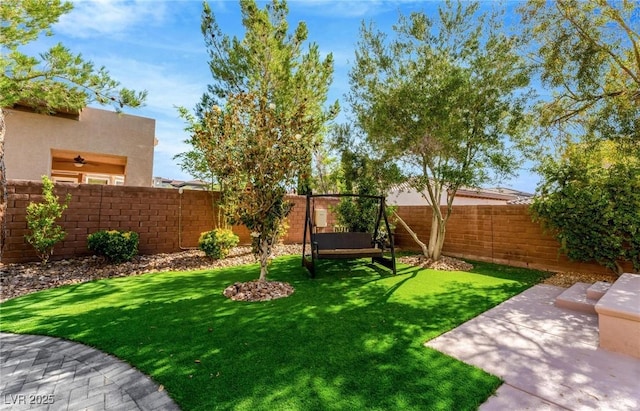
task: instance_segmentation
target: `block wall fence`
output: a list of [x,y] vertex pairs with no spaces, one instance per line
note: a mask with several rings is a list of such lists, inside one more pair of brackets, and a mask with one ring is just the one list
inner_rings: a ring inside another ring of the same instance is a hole
[[[169,253],[197,247],[200,233],[216,228],[218,193],[192,190],[185,190],[181,193],[175,189],[56,183],[54,193],[62,200],[70,193],[72,201],[59,222],[67,234],[65,240],[56,245],[52,259],[61,259],[92,254],[87,248],[87,236],[95,231],[115,229],[136,231],[139,235],[139,254]],[[29,203],[42,201],[42,183],[38,181],[9,180],[6,219],[8,232],[1,263],[39,261],[32,247],[23,237],[28,233],[26,218],[26,208]],[[306,196],[289,196],[294,205],[289,217],[289,229],[283,241],[287,243],[302,243],[303,231],[306,208]],[[243,226],[237,226],[232,228],[240,238],[241,244],[248,244],[251,240],[249,231]],[[326,208],[331,203],[337,203],[337,199],[316,199],[316,206]]]
[[[87,248],[87,235],[103,229],[135,230],[140,236],[139,254],[169,253],[196,247],[200,233],[216,227],[218,194],[204,191],[184,190],[182,194],[173,189],[57,183],[54,192],[61,199],[71,193],[71,203],[59,223],[67,233],[66,239],[55,247],[53,259],[61,259],[91,254]],[[554,238],[544,233],[539,224],[532,222],[526,205],[483,205],[479,206],[456,206],[448,223],[443,252],[447,255],[516,266],[553,271],[569,271],[599,273],[608,273],[606,269],[596,264],[572,262],[558,252],[559,244]],[[37,181],[9,180],[8,185],[8,204],[6,216],[8,235],[2,257],[2,263],[37,261],[37,256],[24,237],[27,233],[26,208],[29,203],[42,201],[42,183]],[[398,209],[398,213],[426,244],[431,223],[431,208],[423,206],[403,206]],[[289,228],[284,239],[284,243],[302,243],[306,203],[304,196],[288,196],[294,205],[288,219]],[[397,226],[395,238],[396,245],[403,249],[419,249],[403,227]],[[232,229],[239,235],[241,244],[250,244],[250,234],[246,227],[237,226]],[[326,208],[338,202],[337,198],[315,198],[315,208]],[[333,215],[329,213],[329,225],[333,224]]]
[[[513,266],[559,272],[579,272],[612,274],[611,271],[595,263],[572,262],[563,254],[559,253],[560,245],[555,238],[544,232],[539,223],[533,222],[527,205],[467,205],[454,207],[446,228],[446,235],[442,253],[450,256]],[[422,206],[403,206],[398,209],[398,215],[417,233],[420,240],[428,244],[432,213],[431,208]],[[406,230],[399,225],[396,229],[395,242],[400,248],[420,250]],[[627,272],[631,272],[631,265],[627,265]]]

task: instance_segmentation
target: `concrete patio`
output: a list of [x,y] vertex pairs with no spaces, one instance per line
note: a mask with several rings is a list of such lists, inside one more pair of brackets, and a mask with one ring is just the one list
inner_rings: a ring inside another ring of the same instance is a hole
[[554,306],[554,300],[566,289],[548,285],[537,285],[445,334],[430,341],[426,345],[502,378],[505,382],[492,397],[479,408],[484,411],[495,410],[636,410],[640,409],[640,359],[599,349],[598,315],[579,312]]

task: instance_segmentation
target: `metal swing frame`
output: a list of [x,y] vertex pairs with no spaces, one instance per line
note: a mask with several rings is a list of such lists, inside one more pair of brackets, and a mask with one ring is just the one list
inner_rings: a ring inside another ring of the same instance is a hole
[[[311,279],[315,277],[316,260],[327,259],[344,259],[371,258],[372,263],[377,263],[390,269],[396,275],[396,267],[394,241],[386,214],[386,204],[384,196],[352,194],[307,194],[306,199],[306,210],[303,240],[302,265],[308,269]],[[335,197],[340,198],[344,197],[376,199],[379,203],[379,209],[373,233],[353,232],[324,232],[318,233],[315,223],[315,199],[323,197]],[[385,241],[378,241],[379,226],[383,220],[389,237],[389,245],[390,258],[384,255],[386,246]],[[309,254],[307,254],[307,246],[309,242]]]

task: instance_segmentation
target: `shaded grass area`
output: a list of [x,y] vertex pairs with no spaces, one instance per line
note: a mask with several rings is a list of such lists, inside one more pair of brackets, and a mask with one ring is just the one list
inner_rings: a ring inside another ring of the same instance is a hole
[[358,261],[321,261],[315,279],[310,281],[297,256],[279,258],[271,264],[270,279],[290,282],[297,289],[291,297],[260,303],[233,302],[222,295],[224,288],[234,282],[256,279],[259,269],[257,264],[209,271],[173,272],[99,281],[44,291],[8,301],[0,305],[1,331],[51,335],[79,341],[113,354],[135,366],[161,384],[184,410],[232,409],[237,410],[412,410],[455,410],[476,409],[500,384],[500,379],[423,346],[424,342],[483,312],[537,282],[543,273],[476,262],[472,273],[432,271],[399,264],[398,275],[392,276],[387,270]]

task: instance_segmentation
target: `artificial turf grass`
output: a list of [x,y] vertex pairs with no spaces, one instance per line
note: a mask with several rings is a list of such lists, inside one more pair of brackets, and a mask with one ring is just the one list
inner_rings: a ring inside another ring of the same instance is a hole
[[270,279],[290,282],[297,291],[287,298],[259,303],[234,302],[222,296],[222,290],[232,282],[256,279],[258,272],[257,264],[209,271],[165,273],[98,281],[49,290],[8,301],[0,305],[1,331],[54,335],[83,342],[124,359],[161,383],[184,410],[239,409],[350,409],[476,409],[500,384],[499,379],[424,346],[424,342],[473,317],[535,283],[542,274],[534,271],[477,263],[473,273],[432,271],[399,265],[398,276],[392,276],[387,270],[357,261],[321,261],[315,279],[310,281],[297,256],[276,259],[271,268]]

